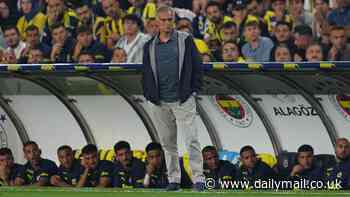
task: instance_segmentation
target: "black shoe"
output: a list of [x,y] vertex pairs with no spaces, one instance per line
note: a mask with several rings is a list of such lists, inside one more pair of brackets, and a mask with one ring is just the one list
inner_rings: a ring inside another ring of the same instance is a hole
[[166,186],[166,191],[179,191],[180,189],[180,184],[178,183],[169,183],[167,187]]

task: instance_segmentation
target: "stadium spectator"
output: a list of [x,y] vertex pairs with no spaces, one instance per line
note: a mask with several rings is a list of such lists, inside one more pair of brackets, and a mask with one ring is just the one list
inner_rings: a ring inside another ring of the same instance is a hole
[[78,57],[78,63],[81,64],[91,64],[96,63],[95,54],[93,52],[87,51],[81,51],[81,52]]
[[202,61],[203,63],[207,63],[212,62],[212,58],[213,59],[210,53],[204,53],[202,54],[201,55]]
[[296,47],[295,49],[294,60],[295,61],[305,61],[306,59],[305,54],[306,56],[306,48],[312,43],[313,39],[313,35],[311,27],[310,27],[306,25],[298,25],[300,26],[296,26],[294,30],[294,43]]
[[115,161],[116,169],[115,167],[114,187],[125,188],[142,188],[143,186],[145,174],[145,163],[140,160],[134,157],[133,156],[133,151],[132,151],[129,143],[125,141],[118,141],[114,146],[115,157]]
[[0,27],[3,29],[8,26],[15,26],[17,23],[18,17],[18,13],[15,13],[16,7],[14,8],[10,6],[14,4],[11,2],[15,2],[16,1],[0,0]]
[[28,53],[28,57],[27,58],[26,63],[30,64],[34,64],[47,63],[47,60],[45,60],[44,55],[44,53],[40,47],[32,47],[34,48],[30,48]]
[[113,176],[113,172],[114,166],[112,162],[104,160],[99,160],[98,155],[98,150],[96,146],[97,145],[89,144],[85,146],[84,146],[82,150],[81,157],[81,167],[79,170],[78,175],[79,179],[76,186],[79,187],[110,187],[112,186]]
[[328,18],[328,23],[331,25],[338,26],[349,27],[350,25],[350,2],[347,0],[336,0],[336,5],[337,5],[336,9],[332,10],[329,15]]
[[72,62],[73,58],[74,48],[75,42],[69,34],[66,28],[63,23],[60,23],[52,25],[51,29],[52,35],[52,42],[53,44],[50,56],[51,61],[57,63],[67,63]]
[[289,48],[288,45],[282,44],[275,46],[274,49],[272,51],[272,61],[279,62],[292,62],[292,57],[293,57],[292,53]]
[[223,160],[220,160],[219,157],[217,150],[214,146],[207,146],[202,149],[202,150],[204,174],[206,178],[207,179],[211,179],[215,180],[215,183],[216,189],[221,189],[220,186],[219,180],[222,181],[231,181],[236,179],[237,171],[236,173],[236,168],[231,162]]
[[266,11],[264,7],[264,0],[247,0],[246,5],[247,3],[247,12],[250,14],[259,18],[263,18],[266,12]]
[[220,32],[222,36],[222,42],[226,42],[230,40],[232,40],[238,43],[239,43],[239,35],[238,28],[235,23],[230,21],[231,22],[226,22],[222,27]]
[[105,26],[104,33],[105,34],[101,35],[100,41],[108,47],[106,48],[112,49],[120,38],[124,33],[123,22],[123,18],[125,14],[125,12],[121,9],[119,4],[119,0],[101,0],[101,2],[102,8],[106,16],[105,19]]
[[273,40],[275,45],[284,44],[286,44],[291,50],[294,48],[295,48],[294,42],[292,36],[291,27],[288,23],[281,21],[282,22],[277,22],[277,24],[275,26],[273,35],[272,40]]
[[324,54],[322,45],[316,42],[314,43],[312,43],[307,47],[306,52],[306,60],[309,62],[319,62],[324,60]]
[[127,11],[127,14],[134,14],[144,21],[146,21],[151,18],[155,18],[156,16],[156,7],[157,7],[156,3],[150,1],[144,0],[129,0],[129,1],[131,4]]
[[206,27],[208,22],[208,20],[206,16],[206,9],[208,1],[209,0],[193,0],[192,3],[192,10],[196,16],[193,20],[192,22],[193,24],[193,33],[194,37],[201,39],[203,39],[205,34]]
[[207,4],[206,11],[209,22],[208,20],[208,26],[206,30],[204,38],[207,42],[212,39],[216,39],[220,41],[221,42],[222,40],[222,36],[220,32],[220,30],[223,24],[233,20],[229,17],[224,15],[220,4],[214,1],[211,1]]
[[21,41],[19,32],[16,26],[8,26],[3,30],[4,32],[4,36],[6,43],[8,47],[6,50],[9,51],[13,51],[15,55],[17,60],[20,58],[23,52],[26,47],[26,44],[22,41]]
[[250,62],[254,61],[261,62],[265,62],[270,60],[270,56],[271,50],[274,46],[272,41],[269,38],[260,36],[261,31],[260,30],[259,25],[257,21],[252,21],[247,23],[246,22],[244,29],[244,34],[247,41],[247,43],[243,45],[242,49],[242,53],[245,59]]
[[312,25],[312,17],[311,13],[310,13],[304,9],[305,0],[292,0],[294,1],[290,1],[290,13],[292,17],[292,22],[293,20],[294,27],[301,25],[305,25],[310,26]]
[[240,180],[249,180],[251,185],[252,186],[253,186],[255,181],[260,180],[267,180],[271,179],[276,178],[276,174],[273,169],[269,167],[266,163],[257,158],[256,152],[252,146],[245,146],[241,148],[240,153],[240,158],[241,166],[239,167],[238,178]]
[[324,31],[327,30],[329,25],[327,19],[331,11],[329,3],[330,3],[329,0],[314,0],[314,9],[313,16],[312,27],[314,35],[314,37],[321,37]]
[[78,61],[78,58],[82,50],[83,51],[89,52],[94,55],[93,59],[98,63],[107,62],[109,62],[111,58],[111,51],[104,45],[98,41],[94,39],[92,30],[89,27],[85,26],[79,26],[76,30],[76,32],[77,36],[73,54],[73,60]]
[[124,49],[120,48],[118,48],[118,47],[114,49],[112,53],[112,58],[111,63],[126,63],[127,59],[127,55]]
[[158,31],[158,25],[156,19],[157,18],[148,18],[150,19],[146,20],[144,24],[145,24],[144,28],[145,28],[144,32],[151,37],[152,37],[156,35],[157,35]]
[[79,160],[75,160],[73,151],[71,147],[67,145],[61,145],[57,150],[57,155],[60,165],[58,169],[56,174],[51,177],[50,182],[53,186],[60,187],[69,187],[76,186],[77,183],[79,179],[79,171],[81,167],[80,162]]
[[286,9],[286,0],[272,0],[272,9],[271,11],[267,11],[264,17],[264,21],[266,25],[267,24],[269,33],[270,32],[271,34],[277,23],[278,22],[282,22],[282,21],[292,26],[292,18],[288,13]]
[[344,27],[333,27],[330,32],[330,40],[331,44],[332,44],[328,54],[328,60],[333,61],[350,61],[350,44],[347,43],[347,36],[346,31]]
[[336,159],[336,165],[326,171],[330,174],[329,179],[329,180],[333,181],[337,180],[340,181],[340,186],[344,189],[350,189],[350,142],[345,138],[338,138],[336,141],[335,153]]
[[23,149],[24,155],[27,162],[24,167],[24,172],[18,178],[16,181],[17,185],[21,185],[42,186],[46,186],[50,185],[50,180],[51,176],[57,173],[57,168],[56,164],[52,161],[47,159],[43,159],[41,156],[41,150],[35,141],[29,141],[25,143],[24,142]]
[[51,50],[51,47],[40,41],[40,33],[38,27],[34,26],[35,25],[31,25],[26,28],[26,33],[25,31],[26,37],[25,41],[26,43],[26,47],[22,53],[22,58],[28,58],[28,56],[30,49],[35,48],[40,48],[45,58],[49,58]]
[[23,166],[14,162],[12,151],[8,148],[3,147],[5,148],[0,148],[0,186],[16,186],[16,179],[19,175],[20,177],[22,172],[23,174]]
[[164,128],[158,133],[162,145],[164,149],[168,174],[169,184],[166,190],[175,191],[180,189],[180,182],[181,176],[180,167],[178,162],[179,158],[177,148],[177,137],[179,130],[178,130],[180,124],[186,131],[186,138],[185,143],[190,156],[190,163],[193,174],[194,185],[194,189],[200,191],[204,190],[204,177],[202,171],[202,159],[200,151],[200,145],[197,135],[197,129],[194,123],[196,113],[195,102],[195,96],[200,87],[202,82],[200,64],[201,66],[201,60],[191,35],[186,33],[174,30],[175,14],[174,10],[169,7],[160,7],[157,12],[157,16],[160,34],[147,42],[144,48],[144,54],[143,63],[144,67],[143,78],[143,90],[145,98],[149,101],[153,116],[159,127]]
[[2,60],[1,63],[6,64],[16,64],[17,62],[16,56],[14,51],[10,50],[11,51],[6,50],[8,51],[4,51],[2,56]]
[[116,45],[116,47],[123,48],[127,54],[127,63],[140,63],[142,62],[143,54],[143,47],[145,43],[149,40],[149,36],[148,36],[141,32],[142,26],[142,22],[140,18],[139,18],[135,15],[126,15],[124,18],[124,23],[125,34],[119,40]]
[[290,174],[291,178],[293,179],[300,180],[300,178],[305,179],[311,181],[323,181],[325,177],[324,178],[324,173],[323,169],[318,166],[315,165],[314,160],[314,152],[313,148],[309,145],[301,145],[298,149],[296,159],[297,163],[293,168]]
[[[192,35],[193,35],[193,31],[192,24],[190,20],[186,18],[181,18],[177,20],[176,24],[176,28],[177,30],[186,32]],[[204,40],[196,38],[192,38],[194,39],[194,42],[197,48],[199,53],[202,54],[206,53],[210,53],[210,49],[209,48],[205,42]]]
[[44,29],[43,40],[48,45],[52,43],[52,34],[53,26],[56,24],[62,24],[71,35],[71,36],[75,37],[75,28],[76,28],[78,24],[78,20],[76,14],[73,10],[69,9],[65,6],[65,1],[63,0],[47,0],[47,5],[46,14],[47,18]]
[[105,29],[104,28],[104,18],[100,17],[93,13],[93,9],[90,7],[93,6],[89,4],[88,0],[84,0],[81,2],[79,2],[75,4],[75,11],[77,15],[78,23],[78,27],[80,26],[84,26],[89,28],[93,34],[95,40],[99,40],[103,34]]
[[39,30],[40,34],[43,30],[45,25],[46,19],[45,13],[44,15],[39,9],[38,1],[34,0],[19,0],[20,4],[21,12],[22,10],[23,15],[17,22],[17,27],[20,33],[22,39],[26,38],[26,30],[28,26],[32,25],[36,26]]
[[180,8],[175,6],[175,2],[177,1],[171,0],[157,0],[157,8],[163,7],[166,6],[171,7],[173,8],[175,12],[176,18],[187,18],[191,20],[192,22],[196,15],[191,11],[192,10]]
[[230,41],[231,40],[224,42],[224,44],[222,46],[222,61],[227,62],[237,62],[241,63],[244,62],[244,58],[240,56],[240,50],[238,44],[237,45],[234,41]]

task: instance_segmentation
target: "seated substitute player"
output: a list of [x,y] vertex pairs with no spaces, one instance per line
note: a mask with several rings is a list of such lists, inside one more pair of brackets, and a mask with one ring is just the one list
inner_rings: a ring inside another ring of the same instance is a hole
[[60,165],[58,169],[56,174],[51,177],[50,181],[52,185],[59,187],[67,187],[76,186],[77,183],[79,179],[79,171],[81,168],[80,161],[74,159],[74,155],[73,151],[71,147],[67,145],[62,145],[64,146],[60,146],[57,150],[57,154]]
[[315,165],[314,158],[314,151],[312,147],[313,146],[307,145],[305,144],[300,146],[297,151],[297,157],[296,155],[297,164],[294,166],[290,175],[292,179],[300,180],[300,178],[312,181],[323,181],[324,179],[324,170],[320,167]]
[[115,159],[116,169],[115,167],[114,187],[129,188],[142,188],[145,174],[145,163],[140,160],[134,157],[129,143],[125,141],[119,141],[114,145]]
[[16,181],[18,186],[19,185],[45,186],[50,185],[50,180],[51,176],[57,173],[57,168],[56,164],[52,161],[47,159],[43,159],[41,156],[41,150],[36,142],[32,141],[27,141],[23,146],[23,150],[25,158],[27,162],[24,167],[24,171],[21,175]]
[[344,189],[350,189],[350,142],[345,138],[340,138],[336,140],[336,146],[335,150],[336,158],[336,165],[329,169],[327,169],[327,172],[330,173],[329,180],[333,181],[337,180],[340,181],[340,186]]
[[166,168],[163,149],[162,150],[161,144],[154,142],[150,142],[146,147],[146,152],[147,156],[146,161],[146,174],[144,180],[144,187],[149,188],[165,188],[168,184],[168,180],[166,172]]
[[23,171],[23,166],[19,164],[14,163],[13,155],[11,150],[9,148],[3,147],[5,148],[0,148],[0,186],[15,186],[16,184],[16,179]]
[[[151,188],[166,188],[168,185],[168,180],[166,171],[166,167],[164,155],[164,152],[162,148],[161,144],[160,144],[156,142],[150,142],[146,147],[147,158],[146,161],[146,173],[144,181],[144,187]],[[183,159],[180,158],[180,162],[179,160],[180,165],[181,175],[180,187],[183,188],[191,188],[193,184],[192,183],[191,179],[185,169],[183,163],[184,165]]]
[[99,160],[98,155],[98,150],[96,146],[97,145],[89,144],[82,148],[82,150],[81,167],[79,171],[79,180],[77,184],[77,187],[108,187],[112,186],[113,170],[114,166],[112,162],[104,160]]
[[265,163],[258,158],[256,153],[253,147],[248,145],[241,148],[240,153],[240,159],[241,165],[239,169],[238,178],[240,180],[247,180],[249,181],[251,186],[254,185],[254,182],[260,180],[266,180],[276,178],[276,174],[274,170],[271,168]]
[[214,146],[207,146],[203,148],[202,153],[204,165],[204,174],[206,178],[206,179],[210,178],[215,180],[216,184],[215,185],[219,190],[220,186],[219,182],[225,180],[231,180],[235,179],[237,172],[236,173],[236,168],[231,162],[224,160],[219,160],[219,158],[217,150]]

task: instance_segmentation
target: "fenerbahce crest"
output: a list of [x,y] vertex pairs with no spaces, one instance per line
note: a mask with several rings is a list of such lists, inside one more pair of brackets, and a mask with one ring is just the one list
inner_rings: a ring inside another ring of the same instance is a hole
[[7,145],[7,137],[6,132],[3,125],[6,120],[6,115],[2,114],[0,116],[0,147],[7,147],[8,143]]
[[249,127],[251,124],[253,120],[253,115],[251,110],[249,106],[240,96],[224,95],[214,95],[213,99],[217,107],[226,120],[230,121],[234,126],[242,128]]
[[335,106],[338,112],[340,112],[345,119],[349,121],[350,121],[350,95],[329,95],[330,100]]

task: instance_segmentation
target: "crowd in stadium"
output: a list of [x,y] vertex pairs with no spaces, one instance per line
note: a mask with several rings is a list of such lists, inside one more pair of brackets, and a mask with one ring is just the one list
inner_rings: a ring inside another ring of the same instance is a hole
[[198,50],[204,62],[222,61],[227,62],[256,62],[276,61],[280,62],[295,61],[350,61],[349,35],[350,17],[350,2],[346,0],[311,0],[307,2],[309,9],[304,9],[305,1],[301,0],[177,0],[47,0],[0,0],[0,55],[1,63],[23,64],[54,63],[71,63],[75,62],[86,63],[98,62],[127,63],[141,63],[143,46],[152,36],[157,34],[157,8],[164,6],[172,6],[176,13],[176,20],[173,25],[177,30],[187,32],[192,35]]
[[[41,158],[41,150],[36,142],[30,141],[24,144],[23,149],[24,156],[27,161],[24,165],[15,164],[10,148],[0,148],[0,186],[19,186],[23,185],[36,186],[79,187],[106,187],[129,188],[167,188],[168,181],[163,148],[158,142],[150,142],[145,149],[146,157],[142,159],[135,157],[129,143],[125,141],[119,141],[114,146],[114,159],[104,160],[100,158],[97,145],[89,144],[83,147],[77,159],[71,147],[67,145],[60,146],[57,150],[57,156],[59,163],[59,168],[52,160]],[[327,187],[317,188],[315,189],[332,189],[332,183],[337,180],[338,189],[350,189],[350,142],[345,138],[340,138],[336,140],[334,163],[325,161],[321,164],[316,163],[313,147],[309,145],[301,145],[298,149],[295,156],[295,164],[285,173],[286,165],[284,161],[271,166],[258,157],[253,147],[248,145],[241,148],[240,153],[240,164],[234,164],[229,161],[219,159],[218,150],[213,146],[207,146],[202,149],[204,175],[207,180],[215,181],[211,189],[223,189],[219,182],[226,181],[249,181],[249,188],[254,186],[253,182],[262,180],[291,181],[298,181],[302,180],[327,182]],[[187,169],[183,158],[180,158],[179,163],[181,171],[181,188],[192,188],[191,171]],[[233,189],[247,189],[242,184],[241,188],[230,188]],[[298,189],[291,186],[283,189]]]

